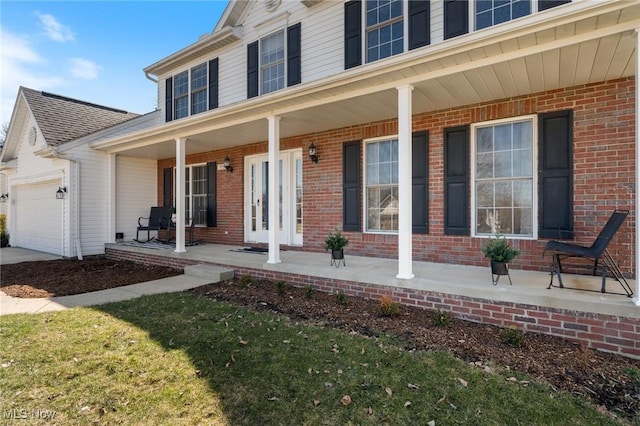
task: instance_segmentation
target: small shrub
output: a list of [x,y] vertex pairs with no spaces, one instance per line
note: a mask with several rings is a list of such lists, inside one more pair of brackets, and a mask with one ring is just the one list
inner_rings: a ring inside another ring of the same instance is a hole
[[391,317],[398,316],[400,312],[400,308],[398,303],[393,301],[391,297],[387,295],[383,295],[380,300],[380,307],[381,315],[387,317]]
[[312,286],[311,285],[307,285],[304,289],[304,294],[307,299],[311,299],[314,295],[314,290]]
[[333,295],[337,303],[341,305],[345,305],[347,301],[347,298],[344,292],[343,292],[339,290]]
[[6,215],[4,214],[0,214],[0,238],[4,238],[7,236],[6,223]]
[[282,296],[286,290],[287,284],[286,282],[282,280],[279,280],[274,283],[276,288],[277,293]]
[[453,318],[450,312],[441,310],[439,310],[434,314],[433,319],[433,324],[438,327],[446,327],[450,326],[453,321]]
[[522,347],[524,344],[524,335],[515,327],[511,326],[511,327],[501,330],[500,335],[501,341],[505,344],[515,347]]
[[238,284],[242,285],[240,286],[248,287],[254,284],[254,278],[250,275],[244,275],[238,280]]

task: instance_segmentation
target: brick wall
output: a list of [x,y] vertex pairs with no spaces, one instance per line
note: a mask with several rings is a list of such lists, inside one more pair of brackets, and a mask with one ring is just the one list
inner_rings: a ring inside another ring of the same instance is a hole
[[[384,295],[388,295],[402,304],[426,309],[448,311],[456,318],[503,327],[514,326],[526,331],[545,334],[569,339],[591,348],[640,359],[640,319],[622,317],[507,302],[498,302],[485,299],[418,290],[376,285],[304,275],[233,266],[236,276],[240,276],[249,274],[256,278],[285,281],[289,284],[300,287],[311,285],[315,290],[331,293],[340,291],[349,296],[357,296],[377,300]],[[107,248],[106,256],[111,259],[131,260],[143,263],[173,267],[179,269],[198,262]]]
[[[574,226],[576,243],[590,245],[614,208],[628,209],[632,211],[609,248],[625,274],[634,275],[634,241],[635,215],[634,208],[635,138],[634,79],[630,78],[551,91],[528,96],[415,115],[413,119],[413,131],[429,130],[429,234],[413,236],[414,260],[447,263],[482,265],[487,263],[480,250],[483,239],[444,235],[443,132],[445,128],[490,120],[569,109],[574,111]],[[325,234],[335,227],[342,228],[342,146],[344,142],[397,134],[397,120],[364,124],[281,140],[281,149],[303,148],[304,206],[303,217],[304,251],[323,251]],[[217,243],[243,244],[243,194],[244,156],[267,152],[267,143],[256,144],[189,156],[186,161],[191,164],[222,160],[227,154],[232,159],[234,172],[218,171],[218,228],[197,228],[195,237]],[[397,256],[397,236],[347,232],[350,243],[348,250],[352,254],[393,258]],[[516,240],[513,244],[523,252],[513,263],[514,267],[535,270],[548,270],[550,259],[541,256],[545,241]],[[174,158],[158,161],[158,201],[162,202],[162,168],[176,165]],[[306,157],[306,150],[311,141],[318,147],[319,164],[312,164]]]

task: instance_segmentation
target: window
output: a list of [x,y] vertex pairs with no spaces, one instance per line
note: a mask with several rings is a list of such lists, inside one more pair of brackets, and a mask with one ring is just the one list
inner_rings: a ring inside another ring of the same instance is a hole
[[366,215],[366,230],[374,232],[398,231],[398,140],[383,140],[367,142],[365,150],[365,183]]
[[207,65],[206,63],[191,69],[191,115],[196,114],[207,110]]
[[368,0],[366,3],[366,29],[367,51],[367,62],[371,62],[397,54],[402,53],[404,48],[403,2],[400,0]]
[[480,0],[476,2],[475,19],[475,29],[478,30],[502,23],[531,14],[531,6],[532,0]]
[[189,81],[188,72],[184,71],[174,77],[174,113],[176,119],[182,118],[188,116],[188,91]]
[[209,110],[213,109],[218,107],[218,74],[219,64],[218,57],[167,78],[165,82],[165,121],[169,122],[175,119],[183,118]]
[[196,226],[207,226],[207,164],[188,166],[185,169],[185,225],[190,225],[192,218]]
[[260,58],[261,80],[261,93],[266,94],[284,88],[285,84],[285,47],[284,30],[283,30],[264,38],[260,42]]
[[472,214],[475,235],[480,236],[498,234],[522,237],[534,237],[534,227],[535,183],[533,175],[535,169],[534,142],[535,138],[534,133],[535,125],[533,117],[526,117],[515,121],[483,123],[472,126],[472,166],[474,210]]

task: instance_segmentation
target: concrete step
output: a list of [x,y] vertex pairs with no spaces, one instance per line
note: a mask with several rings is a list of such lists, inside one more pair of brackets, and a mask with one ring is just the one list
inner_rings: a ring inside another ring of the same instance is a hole
[[229,268],[218,266],[206,264],[197,264],[184,267],[184,274],[187,275],[206,279],[210,279],[212,283],[214,282],[218,282],[234,278],[234,270]]

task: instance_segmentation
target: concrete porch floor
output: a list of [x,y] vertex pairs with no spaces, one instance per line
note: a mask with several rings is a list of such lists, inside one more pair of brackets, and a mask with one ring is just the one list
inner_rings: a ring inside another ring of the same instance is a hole
[[[634,299],[622,294],[600,293],[601,278],[587,275],[562,274],[564,286],[597,290],[593,291],[582,291],[565,288],[547,288],[549,281],[549,273],[511,269],[510,274],[513,285],[509,285],[508,277],[501,277],[497,286],[492,285],[490,266],[482,267],[413,261],[414,279],[406,280],[396,278],[398,266],[395,259],[354,256],[345,253],[346,266],[334,267],[330,265],[330,254],[295,251],[280,251],[280,264],[268,264],[266,253],[238,252],[242,247],[216,244],[204,244],[186,247],[186,252],[176,253],[172,246],[147,248],[142,244],[131,245],[126,243],[106,244],[107,248],[183,260],[257,269],[283,273],[307,275],[323,278],[430,291],[505,302],[640,319],[640,306],[634,305]],[[607,291],[624,293],[622,288],[615,280],[608,278]],[[628,280],[635,293],[636,280]]]

